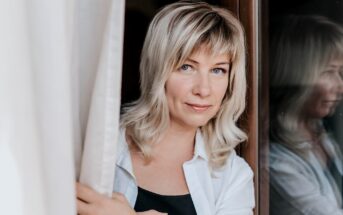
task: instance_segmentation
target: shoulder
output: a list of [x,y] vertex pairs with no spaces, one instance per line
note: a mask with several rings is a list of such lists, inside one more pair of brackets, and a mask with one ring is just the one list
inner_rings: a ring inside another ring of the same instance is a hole
[[248,189],[253,189],[252,183],[253,181],[253,172],[251,168],[244,159],[237,155],[235,151],[232,151],[225,165],[219,169],[213,170],[212,175],[212,179],[216,192],[219,193],[223,192],[226,193],[230,193],[236,189],[240,189],[244,187]]
[[226,164],[219,170],[215,170],[213,175],[213,179],[216,191],[217,212],[221,211],[225,215],[227,210],[233,212],[229,214],[252,214],[252,210],[255,205],[254,189],[253,176],[253,171],[244,159],[237,155],[235,151],[232,151],[228,159]]
[[270,144],[269,158],[271,166],[274,163],[284,163],[295,162],[297,163],[303,161],[303,157],[292,149],[280,143],[272,142]]
[[244,159],[237,155],[237,153],[233,150],[229,156],[225,165],[221,168],[217,170],[214,170],[214,178],[217,174],[219,177],[219,175],[224,179],[225,179],[226,183],[236,184],[243,183],[247,181],[252,180],[253,176],[253,172],[251,168],[248,164]]
[[282,144],[278,143],[273,143],[273,141],[270,145],[269,162],[269,166],[270,176],[272,180],[275,176],[280,177],[280,175],[308,175],[306,174],[313,175],[313,165],[312,163],[314,156],[310,149],[302,152],[302,154],[298,153]]

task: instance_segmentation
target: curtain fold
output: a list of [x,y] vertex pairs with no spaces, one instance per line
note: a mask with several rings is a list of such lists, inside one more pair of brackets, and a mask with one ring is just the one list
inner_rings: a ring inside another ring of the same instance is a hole
[[[88,38],[97,38],[90,40],[94,42],[87,45],[93,47],[92,52],[82,56],[84,63],[88,62],[88,66],[80,70],[80,78],[83,73],[88,73],[88,77],[94,77],[94,82],[83,81],[80,88],[88,88],[92,85],[92,91],[89,97],[89,108],[82,113],[88,112],[87,119],[82,121],[87,122],[81,162],[80,182],[88,185],[101,193],[111,196],[113,188],[116,148],[116,144],[118,133],[120,98],[123,43],[124,17],[124,0],[111,1],[103,2],[101,7],[96,7],[93,1],[83,2],[84,6],[82,11],[79,14],[79,19],[84,22],[99,14],[103,15],[96,19],[101,20],[102,26],[93,21],[92,25],[87,25],[78,32],[89,32]],[[82,46],[79,53],[86,53],[81,50],[88,47]],[[83,13],[91,8],[91,14]],[[98,42],[101,37],[101,43]],[[88,103],[85,99],[83,102]],[[83,38],[79,37],[80,41]],[[100,31],[93,31],[97,29]]]

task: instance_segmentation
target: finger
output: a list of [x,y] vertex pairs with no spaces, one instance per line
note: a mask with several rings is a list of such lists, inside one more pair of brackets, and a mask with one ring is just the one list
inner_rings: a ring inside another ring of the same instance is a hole
[[76,183],[76,190],[77,198],[87,203],[91,203],[96,202],[99,197],[100,194],[99,194],[90,188],[86,186],[79,183]]
[[159,212],[155,210],[149,210],[147,211],[142,212],[138,212],[135,214],[140,215],[168,215],[168,213]]
[[91,209],[90,205],[78,199],[77,200],[77,213],[81,215],[91,214],[90,213],[90,209]]

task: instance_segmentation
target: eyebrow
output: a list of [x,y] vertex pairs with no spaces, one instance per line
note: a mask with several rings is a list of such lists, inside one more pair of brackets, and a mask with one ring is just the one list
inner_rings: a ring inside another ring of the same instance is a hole
[[[186,61],[189,61],[193,63],[198,65],[200,63],[195,60],[190,58],[187,58]],[[219,62],[214,65],[230,65],[230,62]]]

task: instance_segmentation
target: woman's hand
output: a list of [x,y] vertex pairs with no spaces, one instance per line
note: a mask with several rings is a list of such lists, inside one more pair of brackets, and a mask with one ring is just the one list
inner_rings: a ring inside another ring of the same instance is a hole
[[150,210],[148,211],[142,212],[138,212],[135,214],[140,215],[169,215],[166,213],[162,213],[155,210]]
[[118,193],[113,193],[112,198],[109,198],[100,194],[88,187],[79,183],[76,183],[77,205],[77,211],[79,215],[136,215],[136,213],[130,206],[127,200],[122,194]]
[[88,187],[79,183],[76,183],[77,205],[77,213],[80,215],[163,215],[167,213],[162,213],[152,210],[137,213],[132,209],[124,195],[117,193],[112,193],[112,199],[100,194]]

